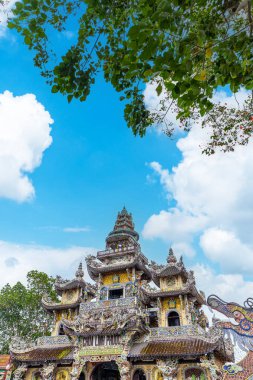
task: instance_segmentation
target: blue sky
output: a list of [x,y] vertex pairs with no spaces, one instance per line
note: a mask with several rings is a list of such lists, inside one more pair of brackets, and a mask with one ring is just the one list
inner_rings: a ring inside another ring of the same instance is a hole
[[[175,146],[175,141],[171,141],[164,136],[150,131],[145,138],[135,137],[127,127],[123,117],[123,106],[118,99],[118,95],[109,84],[104,83],[102,76],[97,81],[87,102],[74,101],[68,105],[66,98],[58,94],[51,94],[50,89],[33,66],[31,54],[19,39],[11,44],[7,38],[1,40],[0,85],[0,93],[8,89],[17,97],[29,93],[35,94],[38,102],[42,103],[53,119],[51,135],[53,139],[52,145],[44,152],[41,166],[29,176],[33,183],[36,193],[34,201],[18,203],[4,199],[0,201],[2,218],[0,222],[1,238],[25,243],[30,242],[61,246],[72,244],[83,244],[103,246],[105,235],[113,225],[116,214],[124,205],[133,212],[136,226],[140,230],[150,214],[160,209],[165,201],[159,187],[149,183],[145,177],[151,172],[146,163],[157,160],[168,166],[179,160],[180,155]],[[60,230],[68,226],[89,226],[91,232],[84,234],[67,234]]]
[[[24,280],[26,272],[32,268],[69,276],[78,262],[88,253],[103,248],[106,235],[112,229],[117,213],[125,205],[133,214],[137,230],[141,235],[142,251],[151,259],[165,261],[169,247],[173,246],[178,256],[183,253],[187,265],[195,270],[198,282],[206,293],[215,292],[226,298],[236,297],[241,302],[248,296],[252,296],[253,286],[251,275],[253,267],[253,239],[251,235],[253,224],[252,178],[253,162],[252,144],[231,154],[220,153],[211,158],[201,155],[201,149],[209,134],[197,126],[186,137],[179,133],[173,141],[154,129],[150,129],[145,138],[135,137],[127,127],[123,117],[123,105],[119,100],[119,95],[99,77],[87,101],[83,103],[74,100],[70,105],[60,94],[52,94],[32,62],[32,54],[15,33],[5,31],[0,38],[0,138],[0,220],[0,284]],[[158,102],[152,84],[148,84],[145,93],[147,107],[151,107]],[[228,93],[220,91],[216,99],[233,104],[234,99]],[[237,99],[242,100],[248,95],[241,89]],[[20,137],[13,142],[13,135],[20,132]],[[60,43],[65,44],[67,37],[61,36]],[[168,118],[174,119],[175,115],[169,113]],[[7,99],[12,107],[7,107]],[[49,122],[51,116],[53,124]]]

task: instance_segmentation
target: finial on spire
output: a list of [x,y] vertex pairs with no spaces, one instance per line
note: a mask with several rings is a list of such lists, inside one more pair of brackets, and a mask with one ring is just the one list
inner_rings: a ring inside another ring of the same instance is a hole
[[167,262],[170,264],[175,264],[177,261],[176,256],[175,256],[172,248],[169,249],[169,254],[167,258]]
[[84,274],[84,272],[82,268],[82,262],[80,262],[80,263],[77,270],[75,276],[76,274],[76,278],[80,279],[83,278]]

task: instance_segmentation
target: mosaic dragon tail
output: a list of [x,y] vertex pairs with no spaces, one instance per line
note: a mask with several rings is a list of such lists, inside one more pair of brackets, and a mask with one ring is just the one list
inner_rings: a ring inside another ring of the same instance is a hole
[[219,321],[214,324],[222,328],[227,335],[232,335],[234,340],[241,349],[247,352],[249,350],[253,351],[253,298],[248,298],[244,303],[244,307],[236,303],[232,302],[229,303],[222,300],[216,295],[212,295],[208,297],[207,302],[210,307],[215,310],[234,320],[234,323],[229,321]]

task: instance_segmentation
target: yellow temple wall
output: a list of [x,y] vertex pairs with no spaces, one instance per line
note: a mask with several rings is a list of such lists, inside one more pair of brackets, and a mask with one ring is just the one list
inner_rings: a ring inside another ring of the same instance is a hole
[[[173,311],[177,311],[180,317],[180,323],[181,325],[185,325],[189,324],[187,322],[186,314],[183,302],[183,299],[182,301],[182,305],[179,297],[167,297],[161,300],[161,327],[165,327],[168,326],[167,319],[167,315],[170,310]],[[171,299],[175,299],[176,301],[176,308],[170,308],[169,303],[169,302]]]
[[[136,370],[141,369],[144,371],[147,380],[164,380],[163,376],[161,372],[157,367],[155,364],[151,365],[140,364],[138,365],[133,365],[130,374],[130,378],[133,379],[134,374]],[[183,364],[181,365],[180,365],[178,370],[176,379],[179,380],[185,380],[184,373],[185,369],[189,368],[190,367],[198,367],[204,370],[207,380],[212,380],[211,374],[210,374],[209,370],[198,365],[190,364]]]
[[68,304],[74,302],[78,300],[80,294],[80,290],[78,289],[74,289],[72,290],[64,291],[62,294],[61,303],[64,304]]
[[[160,287],[162,291],[179,289],[182,288],[183,284],[183,282],[181,276],[174,276],[170,278],[168,277],[160,278]],[[171,280],[171,284],[170,282]]]
[[[54,372],[53,377],[54,380],[69,380],[70,378],[71,367],[57,367]],[[28,369],[25,375],[25,380],[35,380],[34,376],[36,373],[41,371],[43,369],[40,367],[36,367],[34,368],[28,368]]]
[[102,280],[103,285],[106,286],[114,284],[113,277],[116,275],[120,276],[119,277],[119,283],[124,283],[129,282],[129,278],[127,272],[125,271],[119,271],[121,272],[117,272],[109,274],[103,275]]

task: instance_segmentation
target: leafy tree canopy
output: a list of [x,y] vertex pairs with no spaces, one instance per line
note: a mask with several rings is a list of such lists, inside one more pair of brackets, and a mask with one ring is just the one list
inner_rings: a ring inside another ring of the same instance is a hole
[[42,294],[47,293],[52,299],[56,300],[57,298],[56,294],[53,288],[54,278],[48,276],[44,273],[33,270],[27,273],[27,286],[25,286],[19,282],[12,286],[9,284],[5,285],[0,291],[0,353],[8,353],[10,342],[12,337],[17,336],[27,339],[33,339],[43,335],[49,334],[52,324],[52,318],[44,310],[41,305]]
[[[85,101],[99,71],[103,71],[105,79],[121,94],[120,99],[125,101],[125,119],[136,135],[144,136],[147,128],[152,124],[164,124],[168,111],[172,107],[177,111],[181,126],[187,131],[193,119],[206,115],[213,120],[218,119],[220,123],[215,129],[206,153],[213,153],[218,146],[225,150],[233,150],[234,144],[247,144],[253,125],[251,118],[252,110],[251,97],[242,112],[234,108],[230,114],[231,124],[224,124],[223,107],[213,104],[211,99],[219,86],[228,86],[234,94],[243,86],[248,90],[253,90],[253,43],[252,0],[77,0],[23,0],[15,4],[14,16],[9,22],[9,27],[14,28],[23,36],[26,44],[35,51],[34,64],[38,66],[52,88],[53,93],[59,92],[67,96],[69,102],[74,98]],[[62,56],[57,57],[57,52],[53,50],[53,29],[61,33],[65,28],[70,17],[72,21],[75,15],[79,24],[78,33],[75,43],[67,49]],[[144,84],[151,81],[155,82],[157,95],[164,94],[157,110],[147,110],[144,103],[143,92]],[[169,135],[173,133],[173,126],[168,123],[164,130]],[[247,125],[240,129],[242,115]]]

